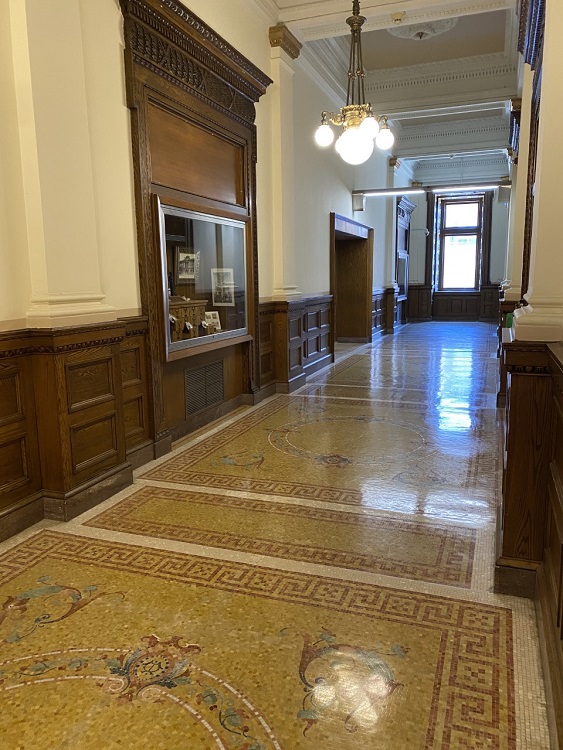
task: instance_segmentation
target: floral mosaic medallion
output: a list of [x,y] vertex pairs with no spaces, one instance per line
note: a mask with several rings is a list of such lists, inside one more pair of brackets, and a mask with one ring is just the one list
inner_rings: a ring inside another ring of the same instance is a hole
[[179,748],[194,750],[451,750],[487,748],[515,750],[515,733],[511,611],[502,607],[311,574],[288,571],[51,531],[43,531],[0,556],[0,601],[18,603],[0,644],[0,747],[4,750],[99,750]]
[[187,713],[188,720],[185,732],[191,724],[197,725],[199,736],[205,738],[205,747],[227,750],[281,750],[266,722],[247,698],[231,685],[193,663],[192,659],[202,651],[199,645],[186,643],[179,635],[165,641],[154,635],[143,637],[141,644],[129,651],[119,649],[89,648],[68,649],[0,662],[0,693],[19,689],[44,686],[69,681],[86,683],[94,693],[91,698],[96,701],[95,691],[102,691],[118,704],[136,704],[141,710],[144,704],[159,704],[170,703],[176,710]]
[[[422,433],[409,425],[376,416],[357,415],[347,416],[328,416],[324,415],[288,423],[269,431],[268,440],[272,447],[291,456],[311,461],[317,464],[334,467],[345,467],[355,465],[371,466],[394,457],[399,451],[404,457],[423,452],[426,442]],[[373,440],[374,430],[378,426],[382,429],[379,440]],[[327,446],[325,450],[318,449]]]
[[390,661],[405,658],[406,650],[395,643],[388,651],[383,645],[367,648],[340,642],[336,635],[324,629],[315,639],[308,634],[302,634],[303,646],[299,669],[299,676],[305,691],[302,707],[297,716],[306,723],[302,735],[321,720],[330,719],[341,722],[348,733],[362,732],[368,734],[373,731],[382,713],[387,711],[395,690],[405,686],[395,680]]
[[80,590],[71,586],[52,582],[49,576],[42,576],[37,582],[37,586],[6,598],[0,606],[0,641],[7,643],[16,643],[24,639],[36,630],[64,620],[86,607],[101,597],[110,597],[115,601],[123,598],[123,594],[119,592],[113,594],[99,590],[96,585],[89,585]]

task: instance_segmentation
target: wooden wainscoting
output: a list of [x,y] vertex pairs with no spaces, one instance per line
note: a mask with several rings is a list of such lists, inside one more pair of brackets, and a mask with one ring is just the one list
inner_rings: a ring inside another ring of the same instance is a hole
[[563,345],[511,340],[510,329],[506,329],[502,349],[507,376],[506,437],[504,455],[503,499],[497,524],[498,557],[495,569],[495,590],[500,593],[535,597],[544,669],[550,701],[554,708],[551,718],[556,747],[563,747]]
[[274,392],[290,392],[302,386],[310,374],[333,362],[334,356],[332,317],[332,295],[326,295],[290,301],[265,301],[260,304],[259,313],[259,342],[260,380],[262,387],[258,398],[262,398]]
[[[163,401],[166,413],[166,423],[172,440],[177,440],[228,413],[244,403],[250,387],[250,376],[247,364],[249,360],[247,342],[235,345],[229,344],[222,347],[212,346],[206,351],[204,346],[193,352],[193,356],[183,358],[166,364],[163,382]],[[254,402],[253,396],[248,396],[248,402]]]
[[132,481],[132,465],[138,466],[154,457],[146,360],[146,318],[137,317],[111,323],[52,329],[30,329],[2,333],[0,340],[0,538],[6,538],[45,517],[66,520],[97,504]]
[[497,321],[499,312],[500,288],[498,284],[482,284],[480,291],[480,305],[479,320],[486,321]]
[[385,292],[383,288],[372,290],[372,340],[378,335],[380,335],[384,333],[386,326]]
[[432,318],[435,320],[469,320],[475,321],[479,319],[481,307],[481,293],[477,292],[434,292],[432,302]]
[[95,505],[132,482],[132,469],[126,458],[120,349],[125,333],[123,324],[119,322],[99,326],[31,332],[36,411],[41,459],[45,517],[67,520]]
[[553,439],[550,464],[547,479],[547,496],[543,563],[538,570],[536,600],[539,621],[543,637],[541,641],[544,648],[544,671],[548,679],[554,706],[553,729],[559,738],[561,748],[563,744],[563,346],[559,345],[548,346],[550,353],[550,365],[553,387],[551,404],[554,416],[553,425]]
[[145,318],[124,321],[125,336],[120,345],[120,355],[121,377],[123,393],[123,415],[125,442],[127,458],[133,468],[137,468],[154,458],[154,449],[150,419],[149,392],[147,377],[147,365],[146,340],[148,324]]
[[43,518],[43,502],[41,490],[41,471],[35,411],[32,364],[29,354],[30,345],[27,331],[0,335],[0,541]]
[[398,304],[398,295],[397,290],[393,287],[389,287],[384,290],[384,297],[383,302],[385,313],[385,321],[384,334],[393,334],[395,326],[399,321],[398,318],[399,309]]
[[503,488],[503,498],[497,527],[500,533],[495,574],[495,587],[498,592],[533,596],[537,569],[543,559],[547,485],[547,479],[553,442],[552,423],[553,412],[552,399],[552,378],[550,372],[549,356],[546,344],[515,341],[506,341],[502,347],[507,375],[507,398]]
[[408,321],[415,322],[432,321],[432,289],[431,285],[415,284],[409,284],[408,290],[406,315]]

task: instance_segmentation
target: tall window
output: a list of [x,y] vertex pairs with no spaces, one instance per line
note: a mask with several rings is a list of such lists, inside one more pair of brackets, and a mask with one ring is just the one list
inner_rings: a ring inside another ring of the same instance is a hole
[[478,290],[480,286],[481,260],[483,244],[483,221],[484,195],[475,196],[469,197],[440,196],[437,201],[437,249],[438,261],[436,265],[437,277],[437,287],[439,291]]

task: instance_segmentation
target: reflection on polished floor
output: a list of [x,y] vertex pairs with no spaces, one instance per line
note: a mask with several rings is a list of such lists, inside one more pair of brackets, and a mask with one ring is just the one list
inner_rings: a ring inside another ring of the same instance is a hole
[[275,396],[256,407],[246,408],[177,446],[174,452],[139,471],[134,486],[68,524],[45,522],[0,546],[0,634],[0,728],[3,748],[191,748],[233,750],[392,750],[549,749],[534,610],[531,601],[492,594],[494,518],[499,499],[501,424],[495,405],[497,366],[495,329],[487,324],[432,323],[407,326],[371,345],[342,348],[337,364],[313,377],[299,393]]

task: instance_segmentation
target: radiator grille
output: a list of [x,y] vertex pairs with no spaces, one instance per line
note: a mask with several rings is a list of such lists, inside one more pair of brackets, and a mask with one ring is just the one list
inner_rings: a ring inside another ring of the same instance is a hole
[[185,392],[186,416],[190,416],[203,409],[222,402],[224,398],[223,361],[219,361],[200,368],[185,371]]

